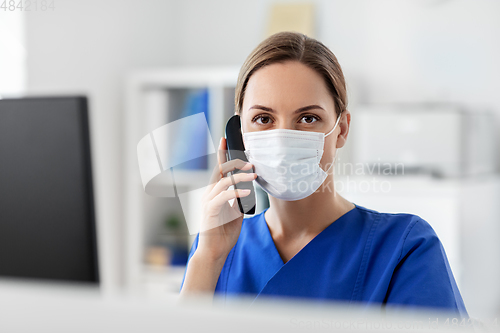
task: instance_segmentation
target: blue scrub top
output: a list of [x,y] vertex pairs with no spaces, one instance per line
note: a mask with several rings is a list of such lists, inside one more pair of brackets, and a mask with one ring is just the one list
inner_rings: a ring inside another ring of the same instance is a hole
[[[456,317],[468,317],[467,312],[447,259],[444,249],[434,230],[426,221],[416,215],[380,213],[357,205],[322,231],[285,264],[281,258],[272,238],[263,212],[243,220],[241,231],[238,241],[228,255],[216,285],[215,294],[229,299],[233,296],[242,295],[256,297],[283,296],[301,298],[311,298],[377,305],[400,305],[436,308],[454,313]],[[197,235],[190,252],[189,260],[197,248],[199,235]]]

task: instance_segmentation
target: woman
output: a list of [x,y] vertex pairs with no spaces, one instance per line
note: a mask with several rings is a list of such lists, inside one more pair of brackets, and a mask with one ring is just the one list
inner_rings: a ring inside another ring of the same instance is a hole
[[[237,160],[227,162],[222,158],[203,199],[204,221],[192,248],[180,295],[201,292],[226,296],[236,295],[308,297],[358,303],[433,307],[455,312],[458,317],[468,316],[440,241],[429,224],[417,216],[408,214],[384,214],[358,206],[341,197],[333,188],[332,166],[338,149],[344,146],[348,137],[351,115],[347,109],[346,86],[341,68],[332,52],[320,42],[299,33],[283,32],[274,35],[263,41],[246,60],[241,69],[236,88],[236,114],[240,115],[245,148],[250,164]],[[269,194],[270,208],[246,220],[241,215],[228,223],[224,219],[238,211],[237,205],[230,206],[228,200],[249,195],[247,190],[227,190],[233,183],[254,180]],[[240,173],[233,176],[223,177],[230,171],[237,169],[248,170],[253,167],[256,173]],[[225,138],[220,140],[219,151],[227,150]]]

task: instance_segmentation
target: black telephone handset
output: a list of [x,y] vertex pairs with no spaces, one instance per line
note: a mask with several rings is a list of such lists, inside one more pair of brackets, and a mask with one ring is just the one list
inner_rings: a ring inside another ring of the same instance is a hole
[[[226,125],[225,133],[227,144],[227,159],[230,160],[239,159],[247,163],[248,161],[244,152],[245,149],[241,132],[241,123],[239,115],[233,115],[228,121]],[[244,197],[236,198],[241,214],[255,214],[256,201],[254,187],[252,181],[246,182],[240,182],[234,185],[235,189],[247,189],[252,190],[250,194]],[[236,169],[230,173],[232,174],[241,173],[239,172],[249,173],[254,172],[253,168],[249,170],[242,170]]]

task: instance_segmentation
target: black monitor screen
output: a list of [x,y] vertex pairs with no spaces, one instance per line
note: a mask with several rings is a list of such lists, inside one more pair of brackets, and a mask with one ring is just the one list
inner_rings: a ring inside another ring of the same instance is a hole
[[97,253],[90,152],[87,101],[85,97],[34,97],[14,99],[0,99],[0,276],[12,278],[27,278],[98,283]]

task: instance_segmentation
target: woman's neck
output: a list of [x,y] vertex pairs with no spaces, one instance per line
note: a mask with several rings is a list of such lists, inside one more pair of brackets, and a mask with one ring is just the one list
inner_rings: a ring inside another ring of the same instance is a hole
[[265,214],[265,217],[273,237],[278,237],[282,239],[293,239],[299,237],[313,237],[318,234],[334,221],[355,207],[355,205],[345,199],[336,192],[333,186],[333,175],[329,176],[318,190],[308,197],[297,201],[285,201],[269,196],[270,203],[270,207]]

